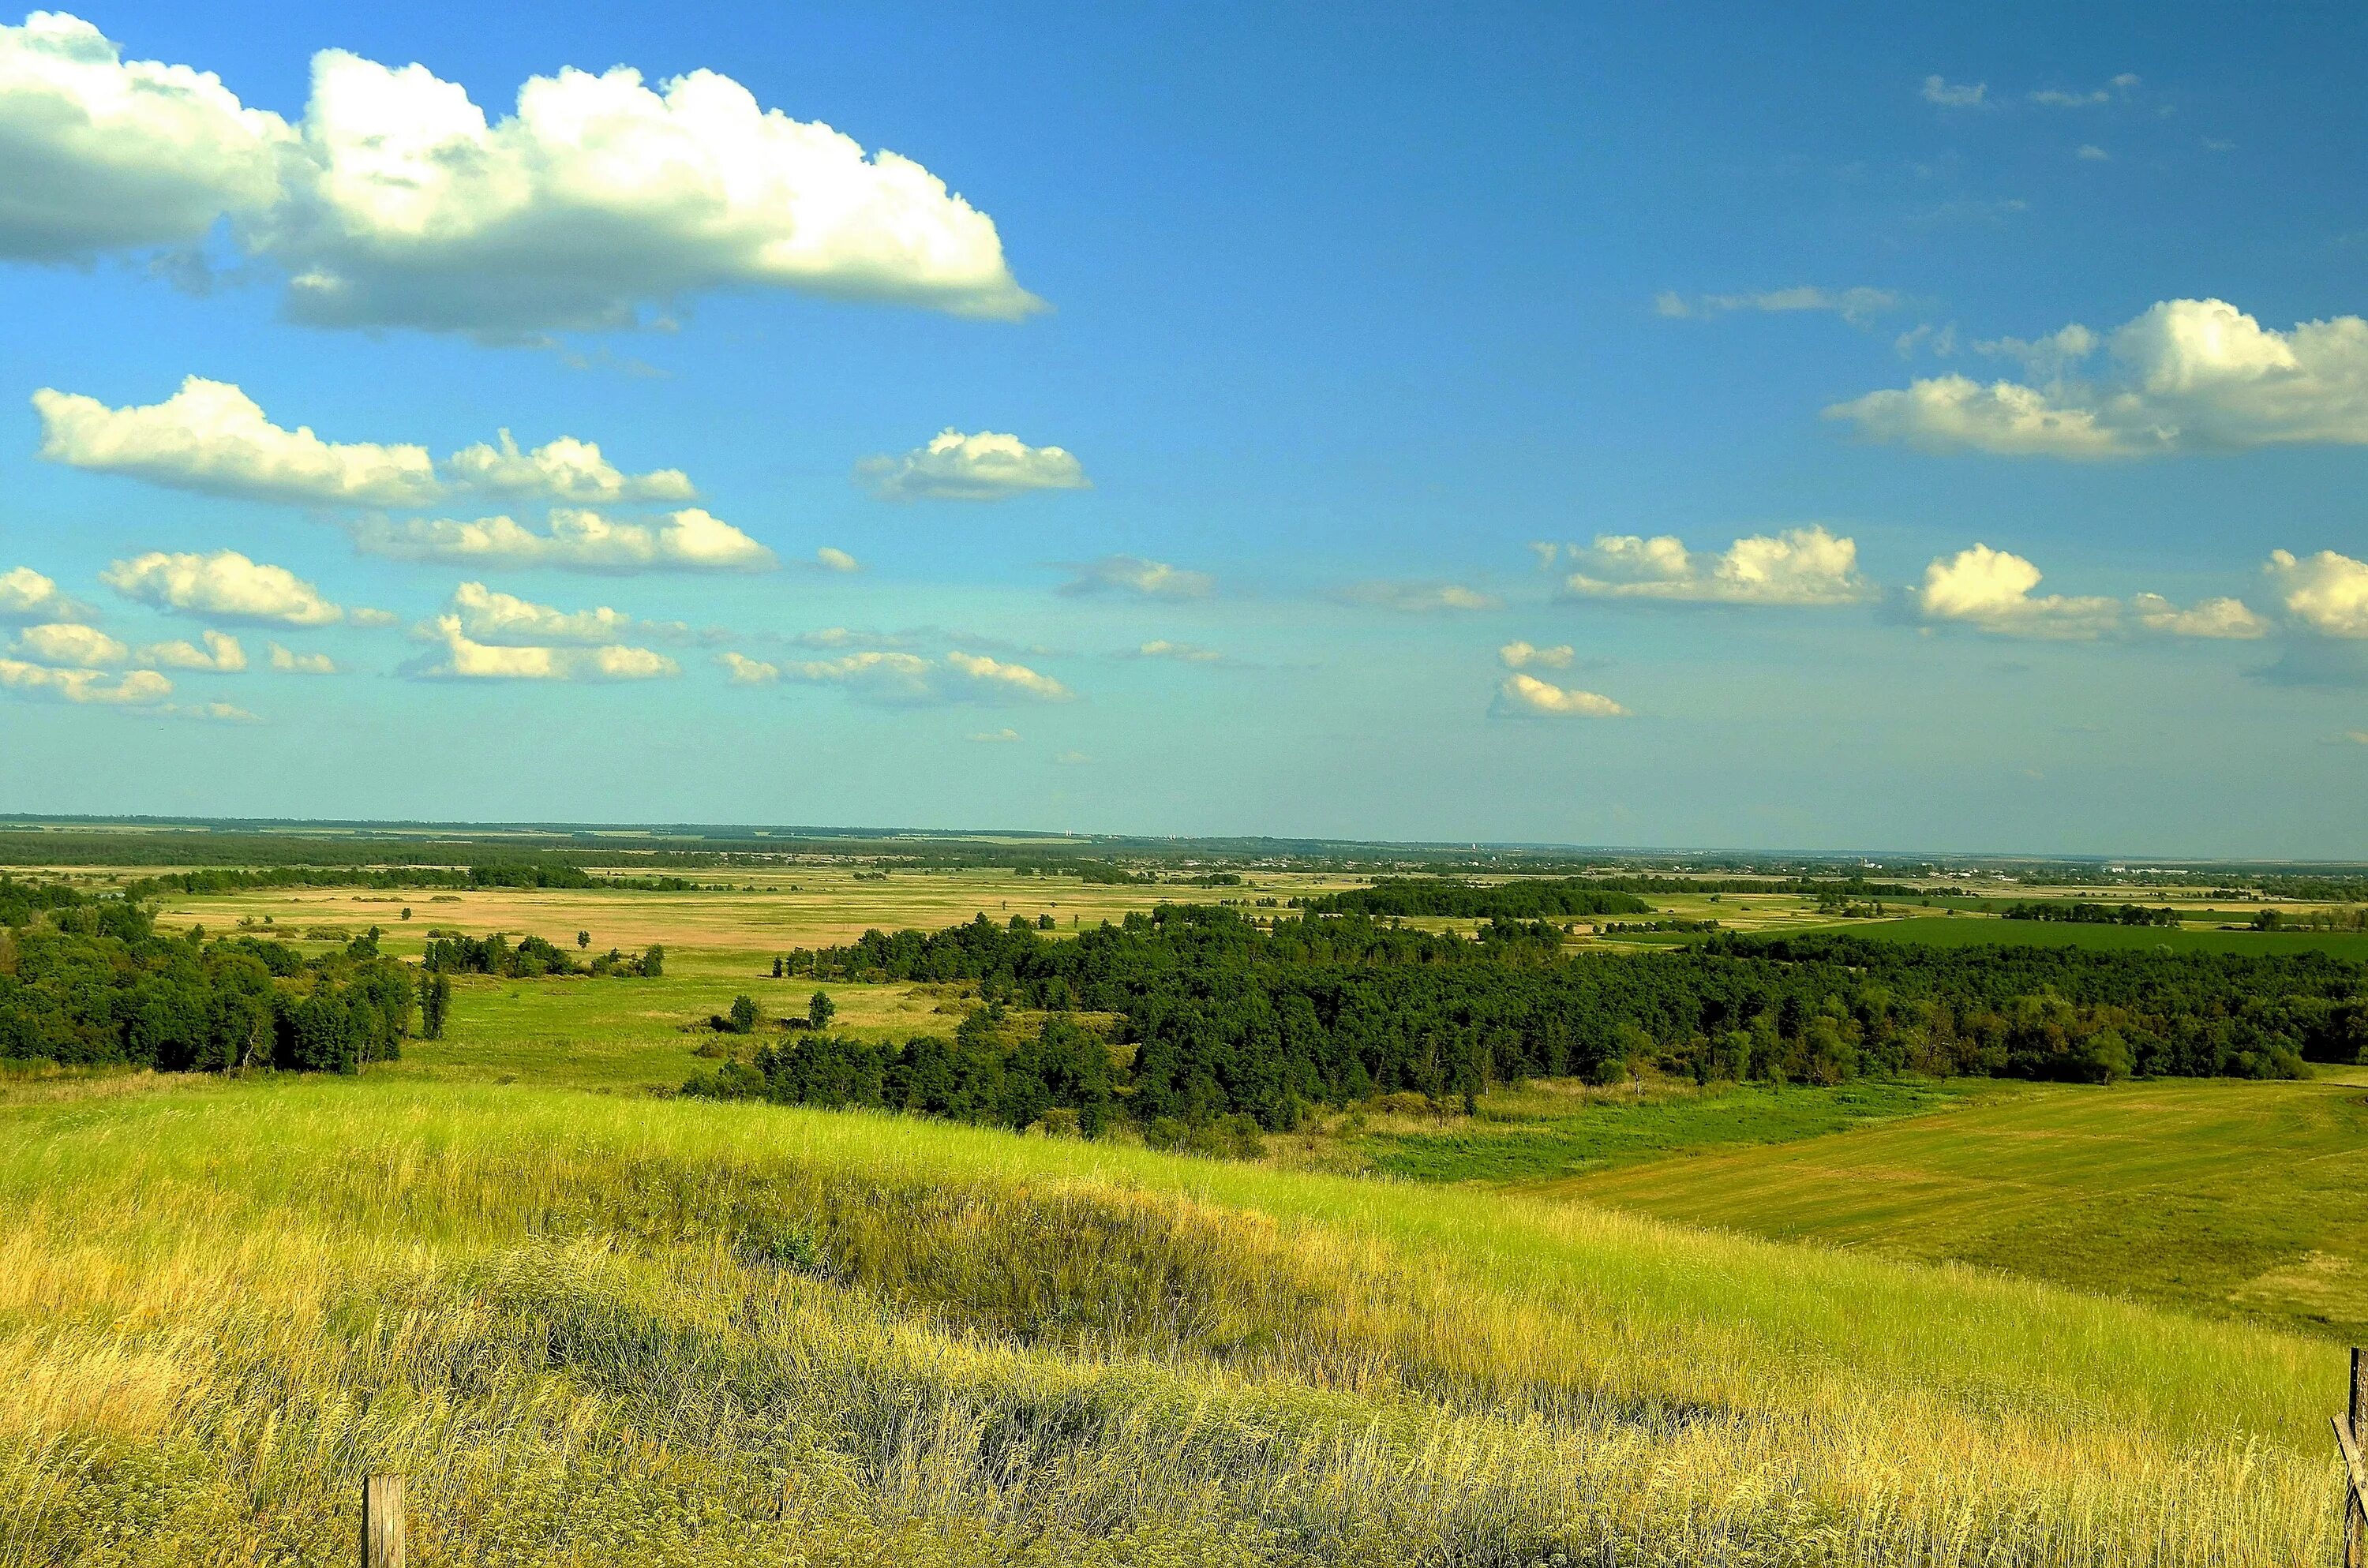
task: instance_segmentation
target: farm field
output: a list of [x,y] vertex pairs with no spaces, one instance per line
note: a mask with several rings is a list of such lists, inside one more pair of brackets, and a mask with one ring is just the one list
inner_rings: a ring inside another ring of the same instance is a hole
[[2036,1085],[1930,1114],[1770,1146],[1712,1148],[1531,1185],[1526,1190],[1776,1239],[1810,1242],[1925,1261],[1969,1263],[2099,1293],[2131,1295],[2196,1312],[2283,1322],[2355,1339],[2368,1333],[2368,1075],[2351,1068],[2296,1084],[2175,1079],[2104,1087]]
[[118,1078],[0,1096],[0,1562],[339,1562],[365,1471],[406,1472],[417,1562],[1268,1564],[1540,1562],[2286,1564],[2327,1560],[2336,1522],[2323,1420],[2342,1378],[2333,1346],[2263,1326],[2208,1322],[1993,1275],[1713,1233],[1567,1202],[1315,1176],[878,1116],[631,1098],[528,1085],[423,1084],[373,1069],[360,1080]]

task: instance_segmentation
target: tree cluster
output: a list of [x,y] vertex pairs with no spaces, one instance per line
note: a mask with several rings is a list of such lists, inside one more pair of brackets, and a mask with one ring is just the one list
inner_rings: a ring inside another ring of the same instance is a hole
[[525,935],[513,946],[502,933],[480,938],[456,933],[431,936],[421,962],[427,971],[446,974],[480,974],[510,979],[578,975],[655,978],[663,975],[664,948],[655,943],[640,954],[629,955],[616,949],[581,960],[540,936]]

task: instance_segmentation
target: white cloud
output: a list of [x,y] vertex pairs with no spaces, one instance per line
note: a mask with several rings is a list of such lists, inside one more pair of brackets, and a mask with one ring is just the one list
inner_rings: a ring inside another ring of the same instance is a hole
[[1169,599],[1204,598],[1213,591],[1214,580],[1210,574],[1123,554],[1114,554],[1075,567],[1076,576],[1057,591],[1067,596],[1085,596],[1106,592],[1128,593],[1148,597]]
[[1627,716],[1629,710],[1611,699],[1595,692],[1560,687],[1526,674],[1515,673],[1505,677],[1498,687],[1492,710],[1502,716],[1521,717],[1603,719]]
[[2284,550],[2274,551],[2264,569],[2289,616],[2303,628],[2325,636],[2342,638],[2368,638],[2368,562],[2327,550],[2301,559]]
[[393,611],[365,607],[356,607],[348,608],[347,615],[347,622],[356,628],[375,629],[399,625],[404,618]]
[[480,443],[455,453],[447,461],[447,471],[454,482],[488,494],[585,504],[688,501],[697,494],[686,473],[670,468],[640,474],[625,474],[606,460],[597,444],[564,436],[529,451],[521,451],[508,429],[498,432],[498,446]]
[[[2009,455],[2102,458],[2244,449],[2281,444],[2368,444],[2368,322],[2356,315],[2304,323],[2280,333],[2217,299],[2162,301],[2107,335],[2076,325],[2032,345],[2008,340],[1989,347],[2024,358],[2044,381],[2036,385],[2000,380],[1986,386],[1960,374],[1914,381],[1906,389],[1881,391],[1827,408],[1826,417],[1853,423],[1863,437],[1938,451],[1973,450]],[[2084,380],[2074,373],[2101,345],[2108,358],[2100,375]]]
[[1371,581],[1349,585],[1338,596],[1346,602],[1407,613],[1491,610],[1501,607],[1501,598],[1485,592],[1452,583]]
[[113,563],[101,574],[101,581],[129,599],[188,613],[309,627],[336,623],[344,615],[339,607],[324,599],[314,586],[281,567],[256,562],[239,552],[225,550],[208,554],[152,552]]
[[1073,490],[1091,487],[1076,457],[1059,447],[1030,447],[1010,435],[985,432],[968,436],[950,427],[918,449],[898,457],[881,455],[863,459],[856,465],[854,478],[880,499],[897,501],[917,500],[994,501],[1037,490]]
[[144,715],[184,718],[196,721],[247,724],[263,722],[258,715],[226,701],[214,700],[197,704],[165,704],[159,707],[138,709],[134,710]]
[[397,560],[472,565],[536,566],[590,572],[631,572],[655,570],[762,571],[778,564],[773,552],[737,528],[698,508],[685,508],[656,524],[614,520],[591,510],[562,508],[551,512],[548,532],[538,532],[504,515],[472,520],[365,518],[347,525],[358,551]]
[[162,404],[111,408],[95,399],[43,388],[31,396],[43,426],[41,457],[77,468],[124,474],[172,487],[242,498],[299,503],[401,506],[423,504],[438,494],[431,460],[421,446],[324,442],[308,427],[281,428],[237,386],[192,375]]
[[1027,666],[954,651],[939,661],[904,652],[864,650],[832,659],[787,663],[780,668],[780,677],[803,683],[837,686],[863,699],[890,705],[915,706],[962,701],[992,702],[1013,699],[1062,701],[1074,696],[1064,685]]
[[1738,538],[1725,551],[1705,557],[1689,552],[1678,538],[1600,535],[1589,549],[1570,548],[1566,556],[1576,568],[1564,579],[1563,591],[1574,597],[1745,605],[1808,607],[1852,604],[1871,597],[1873,588],[1858,574],[1854,541],[1815,525],[1776,534]]
[[124,643],[96,628],[77,623],[47,623],[26,627],[17,636],[14,651],[19,657],[51,666],[112,668],[130,663],[131,653]]
[[860,570],[860,562],[851,554],[838,548],[825,546],[816,551],[814,563],[820,569],[835,573],[853,573]]
[[13,620],[67,618],[77,614],[80,608],[60,592],[54,580],[28,567],[19,566],[0,573],[0,619]]
[[223,216],[245,250],[287,269],[289,314],[320,325],[404,325],[495,335],[630,325],[690,293],[722,287],[777,287],[1009,321],[1043,307],[1011,277],[995,224],[917,163],[760,106],[740,84],[703,69],[649,87],[632,68],[529,78],[511,117],[491,120],[461,88],[415,64],[394,70],[334,49],[313,56],[312,94],[301,127],[244,107],[216,78],[179,66],[131,62],[85,22],[37,13],[23,28],[0,29],[0,165],[11,172],[0,202],[0,252],[59,260],[126,247],[197,242]]
[[211,629],[202,633],[202,646],[186,640],[175,640],[142,646],[134,656],[140,664],[154,666],[225,673],[240,673],[247,668],[247,656],[237,638]]
[[2081,161],[2102,162],[2111,161],[2112,154],[2102,148],[2092,143],[2085,143],[2077,148],[2076,156]]
[[1219,651],[1190,642],[1163,639],[1155,639],[1140,644],[1132,656],[1139,658],[1168,660],[1186,663],[1216,664],[1224,662],[1224,655]]
[[2027,94],[2029,100],[2035,105],[2063,108],[2094,107],[2114,102],[2140,85],[2142,79],[2135,74],[2123,73],[2114,76],[2104,86],[2089,90],[2043,89]]
[[779,680],[781,672],[778,665],[746,656],[735,651],[727,651],[716,654],[716,662],[727,670],[733,684],[746,685],[768,684]]
[[415,678],[436,680],[516,680],[612,682],[669,677],[680,674],[677,661],[649,649],[616,644],[593,647],[491,645],[469,638],[458,615],[446,614],[422,631],[425,637],[440,644],[440,653],[423,655],[404,665],[403,673]]
[[1943,107],[1961,108],[1987,107],[1987,86],[1985,83],[1950,84],[1940,74],[1932,74],[1924,79],[1921,88],[1921,97],[1926,102]]
[[1998,635],[2073,639],[2092,638],[2118,628],[2122,606],[2109,597],[2032,597],[2043,575],[2029,560],[1977,543],[1948,560],[1935,559],[1928,567],[1923,585],[1916,594],[1916,607],[1926,620],[1937,623],[1961,623]]
[[680,623],[649,624],[608,606],[571,612],[493,589],[480,582],[464,582],[455,588],[446,612],[457,618],[467,636],[484,642],[527,644],[554,642],[597,645],[618,642],[627,636],[655,634],[680,637],[689,630]]
[[1898,296],[1891,290],[1867,287],[1831,290],[1811,286],[1747,293],[1708,294],[1689,299],[1671,290],[1655,296],[1656,313],[1671,318],[1708,319],[1722,314],[1743,311],[1776,313],[1812,312],[1834,312],[1856,325],[1899,305]]
[[965,737],[967,741],[976,744],[1017,744],[1023,738],[1016,729],[1007,727],[996,731],[973,733]]
[[278,672],[318,676],[331,676],[338,673],[337,666],[328,654],[318,653],[302,653],[290,650],[275,642],[268,644],[269,667]]
[[2160,635],[2211,640],[2256,640],[2268,634],[2271,623],[2237,598],[2225,597],[2203,599],[2183,609],[2158,594],[2142,593],[2134,597],[2129,608],[2139,629]]
[[1076,750],[1068,750],[1057,754],[1052,760],[1058,766],[1088,766],[1094,761],[1090,755]]
[[215,76],[182,66],[121,60],[119,50],[89,24],[65,15],[36,12],[20,27],[0,27],[0,256],[39,261],[77,260],[117,248],[189,244],[201,240],[221,215],[263,210],[280,198],[279,160],[292,135],[279,116],[245,108]]
[[1500,661],[1508,669],[1517,671],[1534,667],[1539,668],[1563,669],[1570,667],[1575,658],[1575,650],[1567,644],[1546,647],[1540,647],[1524,641],[1517,641],[1502,645],[1498,651]]
[[78,704],[121,706],[139,706],[161,702],[173,692],[170,680],[152,670],[135,670],[112,678],[95,669],[61,669],[0,656],[0,687],[27,697],[46,698]]

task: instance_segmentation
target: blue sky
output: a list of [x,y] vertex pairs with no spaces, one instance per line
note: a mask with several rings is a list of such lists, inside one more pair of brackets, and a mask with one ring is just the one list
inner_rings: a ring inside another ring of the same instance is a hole
[[2362,17],[2333,9],[1967,7],[1935,17],[1874,7],[1307,11],[825,7],[112,6],[12,25],[0,45],[0,747],[18,811],[848,824],[1759,846],[2368,858],[2367,202],[2360,176]]

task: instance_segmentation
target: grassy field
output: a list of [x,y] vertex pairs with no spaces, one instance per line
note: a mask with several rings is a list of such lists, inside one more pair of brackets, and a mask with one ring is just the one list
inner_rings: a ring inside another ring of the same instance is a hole
[[904,1120],[491,1085],[427,1084],[374,1074],[359,1081],[34,1083],[0,1102],[0,1564],[335,1563],[350,1561],[355,1489],[371,1469],[409,1475],[416,1563],[1499,1565],[1540,1562],[2290,1565],[2328,1560],[2338,1516],[2323,1421],[2343,1377],[2334,1346],[2263,1327],[2210,1323],[1983,1273],[1711,1233],[1560,1201],[1288,1173]]
[[2100,1293],[2124,1293],[2198,1312],[2251,1316],[2357,1337],[2368,1334],[2368,1078],[2357,1069],[2301,1084],[2171,1080],[2109,1087],[2040,1086],[1948,1111],[1774,1146],[1705,1150],[1539,1185],[1531,1190],[1778,1239],[1816,1242],[1920,1260],[1971,1263]]

